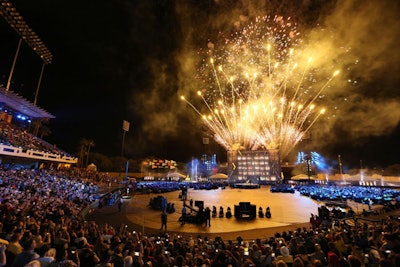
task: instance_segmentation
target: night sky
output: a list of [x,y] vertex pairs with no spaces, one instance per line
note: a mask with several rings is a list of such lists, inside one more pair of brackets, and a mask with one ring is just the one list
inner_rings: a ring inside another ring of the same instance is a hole
[[[215,39],[219,31],[231,31],[235,23],[245,17],[250,20],[256,16],[277,14],[295,19],[303,32],[312,34],[315,27],[325,28],[325,32],[333,41],[328,54],[338,53],[332,60],[345,70],[333,94],[336,103],[330,103],[337,114],[328,120],[323,118],[313,127],[310,140],[295,149],[311,148],[334,162],[340,153],[344,166],[358,168],[360,160],[370,168],[383,167],[400,162],[398,151],[400,147],[400,109],[399,82],[400,12],[399,1],[335,1],[331,0],[277,1],[225,1],[163,0],[135,1],[109,0],[83,1],[45,0],[29,1],[17,0],[12,2],[28,24],[39,36],[54,56],[52,63],[46,66],[38,98],[38,106],[57,117],[50,122],[52,134],[44,139],[77,156],[78,147],[82,138],[94,140],[95,144],[91,151],[113,156],[121,155],[123,130],[121,121],[126,120],[131,123],[130,131],[126,133],[124,155],[129,158],[143,158],[151,156],[185,162],[194,157],[198,158],[205,149],[216,152],[219,160],[226,160],[226,152],[212,141],[206,149],[202,143],[204,131],[196,114],[179,100],[180,95],[194,89],[195,72],[192,72],[198,50],[206,48],[209,41]],[[21,48],[10,89],[33,102],[42,62],[25,43]],[[0,83],[6,85],[19,37],[1,18],[0,23]],[[349,53],[340,53],[344,47],[351,48]]]

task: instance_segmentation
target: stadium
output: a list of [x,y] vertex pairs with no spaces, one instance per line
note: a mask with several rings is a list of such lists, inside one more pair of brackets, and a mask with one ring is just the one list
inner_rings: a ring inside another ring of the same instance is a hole
[[[339,175],[329,177],[322,175],[317,177],[301,176],[288,181],[283,179],[278,149],[228,150],[228,178],[203,181],[189,181],[181,178],[175,179],[146,180],[141,172],[138,179],[128,179],[125,175],[114,176],[92,169],[83,159],[45,141],[39,134],[43,121],[58,119],[44,109],[32,102],[12,91],[8,86],[0,85],[0,266],[206,266],[313,266],[399,266],[400,244],[399,232],[400,222],[400,193],[398,189],[399,178],[378,175],[367,177]],[[0,13],[6,21],[43,61],[44,65],[51,63],[52,55],[36,35],[31,35],[29,27],[10,2],[2,0]],[[163,214],[167,214],[167,221],[162,222]]]
[[[42,249],[47,245],[56,246],[51,240],[56,240],[58,235],[70,236],[71,249],[79,248],[85,249],[85,244],[78,243],[80,231],[90,232],[93,227],[99,227],[107,244],[114,245],[117,236],[129,240],[139,240],[140,245],[132,247],[132,255],[126,253],[124,260],[156,262],[145,249],[153,246],[174,255],[179,259],[178,244],[189,246],[194,241],[199,251],[203,251],[199,260],[206,262],[219,256],[218,251],[228,252],[227,245],[231,242],[237,245],[237,260],[257,262],[255,253],[265,247],[272,247],[280,254],[279,248],[289,246],[293,235],[303,239],[311,234],[314,239],[320,237],[318,230],[328,235],[324,237],[335,239],[329,232],[340,233],[365,224],[367,232],[373,229],[388,231],[380,222],[397,214],[397,195],[393,192],[380,195],[381,190],[375,194],[371,193],[372,189],[368,187],[369,194],[361,191],[359,199],[353,199],[349,196],[334,196],[333,192],[328,192],[324,198],[310,197],[310,192],[305,193],[306,188],[298,188],[295,193],[283,193],[281,187],[276,194],[266,186],[256,189],[228,188],[227,182],[217,183],[213,189],[204,190],[191,182],[134,181],[128,184],[116,181],[111,177],[85,169],[76,169],[77,158],[28,132],[34,120],[55,119],[52,115],[12,92],[2,87],[0,93],[1,105],[1,174],[2,243],[10,245],[14,242],[29,242],[25,231],[31,231],[31,238],[41,238]],[[166,198],[168,202],[176,204],[175,210],[168,215],[168,230],[160,231],[160,209],[149,207],[149,200],[161,196]],[[211,218],[211,226],[205,226],[199,214],[198,205],[194,207],[188,205],[190,198],[208,207],[217,207],[224,212]],[[233,211],[236,218],[228,218],[225,212],[230,208],[240,205],[244,203],[254,206],[254,210]],[[315,226],[310,223],[316,214],[322,218],[321,206],[331,205],[328,217]],[[184,225],[180,224],[181,210],[185,205],[189,211],[188,218],[195,218]],[[39,227],[37,219],[55,222],[56,228]],[[6,248],[4,255],[8,262],[15,261],[19,256]],[[97,262],[117,262],[116,256],[106,259],[95,258],[90,260]],[[85,234],[87,244],[97,244],[96,237]],[[26,225],[23,229],[17,228],[11,216]],[[188,188],[186,201],[182,201],[180,192],[184,188]],[[264,215],[267,207],[272,211],[269,218],[260,215],[260,210]],[[83,253],[81,259],[81,266],[96,266],[85,262]],[[67,260],[56,254],[53,260],[59,262]],[[373,198],[373,209],[364,201]],[[262,252],[263,258],[271,257],[272,252]],[[67,226],[68,232],[63,232],[56,227]],[[122,200],[122,209],[118,212],[117,203]],[[350,210],[355,212],[356,216],[347,217]],[[250,218],[238,218],[237,214],[248,216],[250,213]],[[73,256],[67,256],[70,261],[78,261]],[[348,189],[358,191],[357,187],[348,186]],[[389,225],[399,223],[390,220]],[[37,253],[47,253],[37,249]],[[133,266],[128,263],[120,266]],[[336,209],[339,215],[333,215]],[[383,197],[390,198],[384,202]],[[281,241],[279,246],[275,240]],[[246,247],[250,254],[246,255]],[[36,224],[39,228],[33,229]]]

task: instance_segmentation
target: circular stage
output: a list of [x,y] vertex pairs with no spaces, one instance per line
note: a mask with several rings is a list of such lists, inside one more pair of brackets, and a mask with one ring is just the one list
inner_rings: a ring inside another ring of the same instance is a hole
[[[144,226],[147,228],[159,229],[161,225],[161,211],[151,209],[148,205],[150,198],[156,197],[161,195],[166,198],[168,202],[174,203],[176,211],[168,215],[168,231],[184,232],[191,233],[219,233],[234,232],[292,225],[302,223],[308,223],[310,218],[311,213],[318,214],[318,202],[306,197],[302,196],[297,192],[293,194],[287,193],[271,193],[268,187],[262,187],[259,189],[241,189],[231,188],[211,190],[197,190],[189,189],[186,204],[189,205],[189,200],[198,201],[204,201],[204,208],[208,207],[212,210],[213,205],[217,207],[217,213],[221,205],[225,213],[229,206],[234,214],[234,206],[239,204],[239,202],[248,202],[256,206],[257,216],[255,219],[250,219],[222,218],[216,217],[211,219],[211,227],[187,223],[183,226],[180,225],[179,220],[183,203],[179,198],[179,191],[160,194],[137,194],[129,200],[125,200],[125,205],[129,205],[129,212],[126,212],[127,219],[135,224]],[[258,218],[258,212],[260,206],[265,214],[266,207],[270,207],[272,218]],[[187,209],[188,214],[191,209]]]
[[[150,198],[161,196],[165,197],[168,202],[174,203],[176,211],[168,215],[167,233],[181,233],[206,235],[210,237],[220,236],[233,239],[239,235],[246,239],[264,238],[272,236],[276,233],[296,229],[300,227],[309,227],[310,214],[318,214],[318,207],[326,204],[301,195],[297,191],[293,193],[272,193],[269,186],[261,186],[261,189],[240,189],[232,188],[209,190],[188,190],[187,202],[189,206],[189,200],[198,201],[204,201],[204,207],[217,207],[217,213],[221,205],[226,213],[227,207],[231,207],[232,213],[234,213],[234,206],[242,202],[249,202],[253,205],[256,205],[257,215],[256,219],[237,219],[233,216],[229,218],[211,218],[211,227],[203,225],[189,224],[181,225],[179,221],[183,202],[179,198],[180,191],[158,194],[135,194],[132,198],[123,200],[122,211],[118,211],[117,205],[104,207],[100,209],[96,208],[92,213],[87,216],[87,220],[93,220],[99,223],[107,223],[116,227],[126,223],[129,230],[134,230],[149,234],[155,234],[160,233],[161,221],[161,211],[150,209],[149,204]],[[349,206],[357,213],[369,207],[366,205],[348,201]],[[272,218],[258,218],[258,211],[260,206],[265,213],[266,208],[270,207]]]

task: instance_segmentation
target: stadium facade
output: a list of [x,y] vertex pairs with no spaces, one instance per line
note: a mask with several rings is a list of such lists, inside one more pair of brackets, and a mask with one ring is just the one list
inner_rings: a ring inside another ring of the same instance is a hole
[[57,167],[68,167],[77,163],[78,159],[75,157],[40,138],[28,133],[29,127],[34,120],[51,119],[55,118],[52,114],[34,105],[30,102],[17,94],[0,86],[0,127],[1,131],[0,138],[0,163],[7,164],[5,163],[23,165],[37,168],[43,165],[52,165]]
[[232,151],[228,151],[228,170],[229,182],[245,181],[249,181],[254,183],[261,182],[270,182],[279,183],[282,181],[281,174],[281,169],[279,151],[278,149],[272,149],[270,150],[256,150],[242,151],[238,150]]

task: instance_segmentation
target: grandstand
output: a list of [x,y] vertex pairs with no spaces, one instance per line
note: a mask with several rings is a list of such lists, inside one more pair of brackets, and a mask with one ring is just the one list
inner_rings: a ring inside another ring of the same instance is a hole
[[40,125],[44,121],[55,118],[54,116],[41,108],[37,107],[36,104],[38,89],[36,92],[35,99],[33,103],[15,93],[10,90],[10,84],[15,64],[18,54],[21,42],[23,41],[30,46],[43,62],[42,71],[44,66],[52,62],[52,55],[45,45],[36,33],[30,28],[21,15],[16,9],[11,2],[5,0],[0,3],[0,15],[8,25],[12,29],[17,33],[20,39],[14,61],[6,87],[0,86],[0,164],[22,165],[24,167],[36,168],[43,165],[51,167],[67,167],[77,163],[78,159],[53,145],[36,136]]
[[17,94],[0,86],[0,162],[4,164],[19,164],[37,168],[42,165],[57,167],[67,167],[77,163],[78,159],[66,152],[48,143],[42,139],[30,133],[29,130],[32,126],[32,122],[37,121],[51,119],[55,118],[52,114],[34,105],[30,102]]

